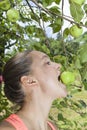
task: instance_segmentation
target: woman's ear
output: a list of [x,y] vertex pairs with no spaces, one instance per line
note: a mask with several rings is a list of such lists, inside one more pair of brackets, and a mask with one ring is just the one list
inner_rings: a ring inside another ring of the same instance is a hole
[[22,76],[20,80],[22,85],[26,87],[27,85],[28,80],[28,76]]
[[22,76],[21,78],[21,82],[24,87],[30,87],[33,86],[31,87],[37,86],[37,81],[34,77],[30,76]]

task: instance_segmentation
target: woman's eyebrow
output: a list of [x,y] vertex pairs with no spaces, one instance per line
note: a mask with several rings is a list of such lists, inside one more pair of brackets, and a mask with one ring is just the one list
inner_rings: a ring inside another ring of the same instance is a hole
[[46,58],[50,59],[48,55],[47,56],[46,54],[42,56],[41,60],[45,59]]

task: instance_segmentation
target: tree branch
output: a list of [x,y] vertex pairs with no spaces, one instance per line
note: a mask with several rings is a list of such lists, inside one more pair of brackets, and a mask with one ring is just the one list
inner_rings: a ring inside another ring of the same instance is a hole
[[63,16],[55,13],[46,8],[45,9],[42,5],[38,4],[36,0],[31,0],[32,2],[44,11],[48,14],[54,16],[52,17],[56,16],[61,17],[59,18],[65,19],[65,20],[70,22],[71,23],[77,24],[78,26],[82,26],[87,28],[87,26],[81,23],[76,22],[70,19],[69,19],[63,15]]
[[[29,0],[26,0],[27,3],[31,10],[38,22],[40,27],[42,30],[44,37],[45,35],[46,41],[47,46],[49,43],[46,33],[44,26],[42,27],[40,22],[40,18],[36,16],[29,2],[27,1]],[[41,10],[43,9],[38,6],[40,9]],[[40,14],[40,16],[41,16],[41,15]],[[42,20],[43,20],[43,19],[42,18]]]
[[29,7],[37,20],[38,22],[39,18],[37,18],[29,2],[27,1],[29,0],[26,0],[26,2]]
[[62,15],[63,17],[63,13],[64,5],[64,0],[62,0]]

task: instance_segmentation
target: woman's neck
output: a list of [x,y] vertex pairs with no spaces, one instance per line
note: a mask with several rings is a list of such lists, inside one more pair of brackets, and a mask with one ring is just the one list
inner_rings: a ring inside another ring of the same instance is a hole
[[47,130],[47,123],[49,111],[51,106],[52,102],[50,98],[47,98],[41,95],[40,96],[39,98],[37,95],[33,97],[29,102],[27,101],[22,109],[17,113],[19,116],[24,122],[27,127],[32,130]]

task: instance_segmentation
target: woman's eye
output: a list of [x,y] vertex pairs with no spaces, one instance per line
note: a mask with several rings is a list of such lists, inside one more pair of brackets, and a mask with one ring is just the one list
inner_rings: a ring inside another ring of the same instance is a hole
[[51,61],[48,61],[47,64],[50,65],[51,63]]

